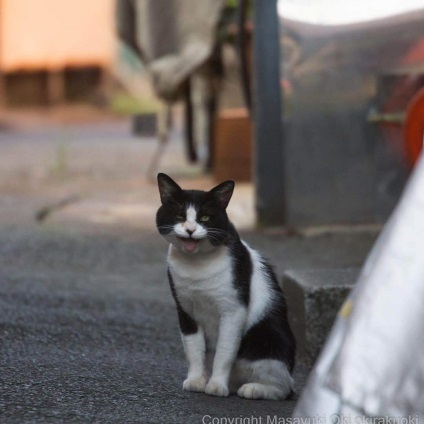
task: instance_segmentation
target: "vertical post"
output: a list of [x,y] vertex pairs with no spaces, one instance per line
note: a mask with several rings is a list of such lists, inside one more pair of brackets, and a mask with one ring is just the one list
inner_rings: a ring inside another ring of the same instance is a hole
[[266,226],[282,225],[286,224],[284,156],[284,145],[282,124],[283,120],[281,100],[282,96],[279,65],[280,61],[279,32],[277,12],[277,0],[254,0],[254,28],[253,51],[254,74],[253,83],[254,100],[253,104],[255,165],[254,165],[256,205],[259,225]]
[[184,109],[185,131],[185,138],[186,152],[188,159],[190,163],[195,163],[197,160],[197,152],[195,144],[194,133],[194,114],[192,98],[192,82],[190,78],[189,78],[184,88]]
[[4,73],[3,73],[0,68],[0,108],[5,107],[7,104],[7,98],[6,81],[6,77]]
[[55,105],[60,104],[64,102],[66,98],[65,87],[65,75],[64,70],[47,70],[47,93],[48,101],[49,105]]
[[3,2],[4,1],[0,0],[0,107],[5,107],[7,103],[6,79],[3,69],[2,64],[3,56],[2,58],[3,49],[2,49],[5,37],[3,29],[3,25],[4,7]]

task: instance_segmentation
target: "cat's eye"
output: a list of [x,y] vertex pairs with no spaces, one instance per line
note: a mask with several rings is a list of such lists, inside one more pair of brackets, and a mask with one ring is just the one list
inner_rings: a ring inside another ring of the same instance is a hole
[[179,220],[184,220],[184,217],[182,215],[178,215],[175,217]]
[[209,219],[210,217],[205,215],[203,216],[201,216],[200,219],[201,222],[205,222],[209,221]]

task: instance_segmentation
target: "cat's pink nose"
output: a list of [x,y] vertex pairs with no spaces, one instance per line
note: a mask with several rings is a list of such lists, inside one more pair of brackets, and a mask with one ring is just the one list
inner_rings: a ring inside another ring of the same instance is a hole
[[188,229],[186,229],[186,231],[190,237],[193,233],[195,232]]
[[183,225],[183,228],[188,232],[193,233],[196,229],[196,225],[197,224],[186,221]]

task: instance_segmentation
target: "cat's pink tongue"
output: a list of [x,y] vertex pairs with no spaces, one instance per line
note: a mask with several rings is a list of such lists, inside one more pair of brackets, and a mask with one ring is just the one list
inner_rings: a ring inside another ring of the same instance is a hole
[[182,243],[184,248],[187,252],[193,252],[195,249],[197,245],[197,241],[192,239],[182,239]]

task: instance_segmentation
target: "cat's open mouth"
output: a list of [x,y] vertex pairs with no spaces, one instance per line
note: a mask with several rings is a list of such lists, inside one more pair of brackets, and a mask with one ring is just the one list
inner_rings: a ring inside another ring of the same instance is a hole
[[188,238],[178,237],[185,251],[189,252],[193,252],[196,248],[201,240],[190,238]]

